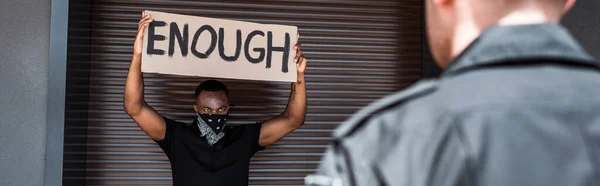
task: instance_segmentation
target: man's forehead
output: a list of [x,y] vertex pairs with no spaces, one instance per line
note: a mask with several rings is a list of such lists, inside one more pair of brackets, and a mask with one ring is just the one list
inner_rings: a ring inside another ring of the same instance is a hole
[[201,91],[198,97],[201,98],[216,98],[223,99],[223,98],[227,99],[227,94],[223,91]]
[[198,100],[197,105],[203,108],[209,108],[216,109],[224,107],[227,107],[229,104],[225,101],[221,101],[203,100]]
[[196,100],[202,104],[207,104],[215,106],[216,105],[227,105],[228,101],[227,95],[222,91],[217,92],[203,91],[203,93],[202,91]]

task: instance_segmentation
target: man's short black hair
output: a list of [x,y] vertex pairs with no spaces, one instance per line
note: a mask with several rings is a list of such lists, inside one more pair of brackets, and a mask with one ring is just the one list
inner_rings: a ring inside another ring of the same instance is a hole
[[228,90],[225,84],[217,80],[207,80],[198,85],[195,91],[195,97],[197,97],[199,96],[201,91],[212,91],[210,92],[224,91],[228,97]]

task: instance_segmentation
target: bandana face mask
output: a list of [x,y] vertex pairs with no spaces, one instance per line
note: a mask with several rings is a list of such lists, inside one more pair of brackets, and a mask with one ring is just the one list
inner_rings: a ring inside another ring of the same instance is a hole
[[224,131],[223,133],[228,116],[227,114],[222,115],[214,114],[203,114],[197,113],[198,116],[197,119],[198,120],[197,124],[201,133],[201,137],[206,137],[208,144],[213,145],[217,142],[224,136]]

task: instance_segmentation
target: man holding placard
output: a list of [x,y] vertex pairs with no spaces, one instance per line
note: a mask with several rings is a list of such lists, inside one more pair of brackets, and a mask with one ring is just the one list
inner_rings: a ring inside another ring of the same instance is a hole
[[[175,121],[162,116],[144,101],[144,89],[142,73],[142,57],[145,63],[154,61],[155,53],[159,45],[153,43],[152,50],[148,49],[148,38],[144,38],[145,33],[151,32],[154,42],[162,37],[157,37],[156,26],[149,28],[150,24],[154,21],[154,11],[151,16],[143,13],[143,17],[139,22],[139,26],[134,45],[134,51],[125,86],[124,101],[125,111],[151,139],[157,142],[169,158],[171,165],[174,185],[248,185],[249,160],[256,152],[286,136],[304,123],[306,112],[306,88],[304,80],[304,71],[306,67],[306,60],[301,52],[300,45],[297,44],[288,51],[284,51],[286,46],[280,47],[283,59],[281,64],[285,66],[286,54],[295,54],[295,58],[288,58],[295,63],[290,69],[296,69],[296,77],[292,85],[290,98],[287,107],[283,113],[262,123],[232,127],[225,126],[229,112],[229,106],[228,91],[225,85],[218,81],[214,80],[205,81],[197,87],[195,95],[196,99],[194,109],[198,117],[190,124]],[[167,72],[160,72],[155,69],[146,71],[151,72],[191,75],[189,71],[178,73],[177,68],[185,68],[185,61],[179,59],[180,63],[171,64]],[[227,78],[240,78],[266,80],[277,76],[254,76],[246,73],[246,77],[236,77],[230,76]],[[185,30],[179,39],[180,46],[189,44],[189,40],[183,38],[186,34]],[[219,61],[212,60],[206,64],[200,62],[201,66],[206,65],[216,65]],[[219,39],[219,50],[227,50],[223,45],[223,39]],[[237,68],[234,63],[225,63],[233,68]],[[269,46],[276,42],[269,39]],[[185,28],[190,28],[194,26],[185,24]],[[251,54],[245,53],[243,54],[252,58]],[[170,55],[173,61],[178,60]],[[276,56],[269,59],[275,61]],[[282,65],[277,69],[285,69]],[[288,39],[284,44],[290,44]],[[194,47],[193,50],[203,50]],[[259,66],[261,61],[255,61]],[[195,39],[202,39],[199,35]],[[255,48],[254,52],[261,52]],[[209,60],[209,56],[202,56]],[[168,54],[173,55],[173,51]]]

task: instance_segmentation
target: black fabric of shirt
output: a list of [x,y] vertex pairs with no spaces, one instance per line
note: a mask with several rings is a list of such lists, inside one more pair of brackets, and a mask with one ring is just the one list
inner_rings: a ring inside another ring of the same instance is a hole
[[195,121],[190,125],[167,118],[164,118],[167,126],[164,140],[156,141],[168,157],[172,168],[173,186],[191,185],[212,186],[241,186],[248,185],[249,167],[250,159],[257,151],[265,149],[258,144],[260,133],[261,123],[231,127],[226,127],[225,131],[225,135],[221,140],[211,147],[201,135]]

